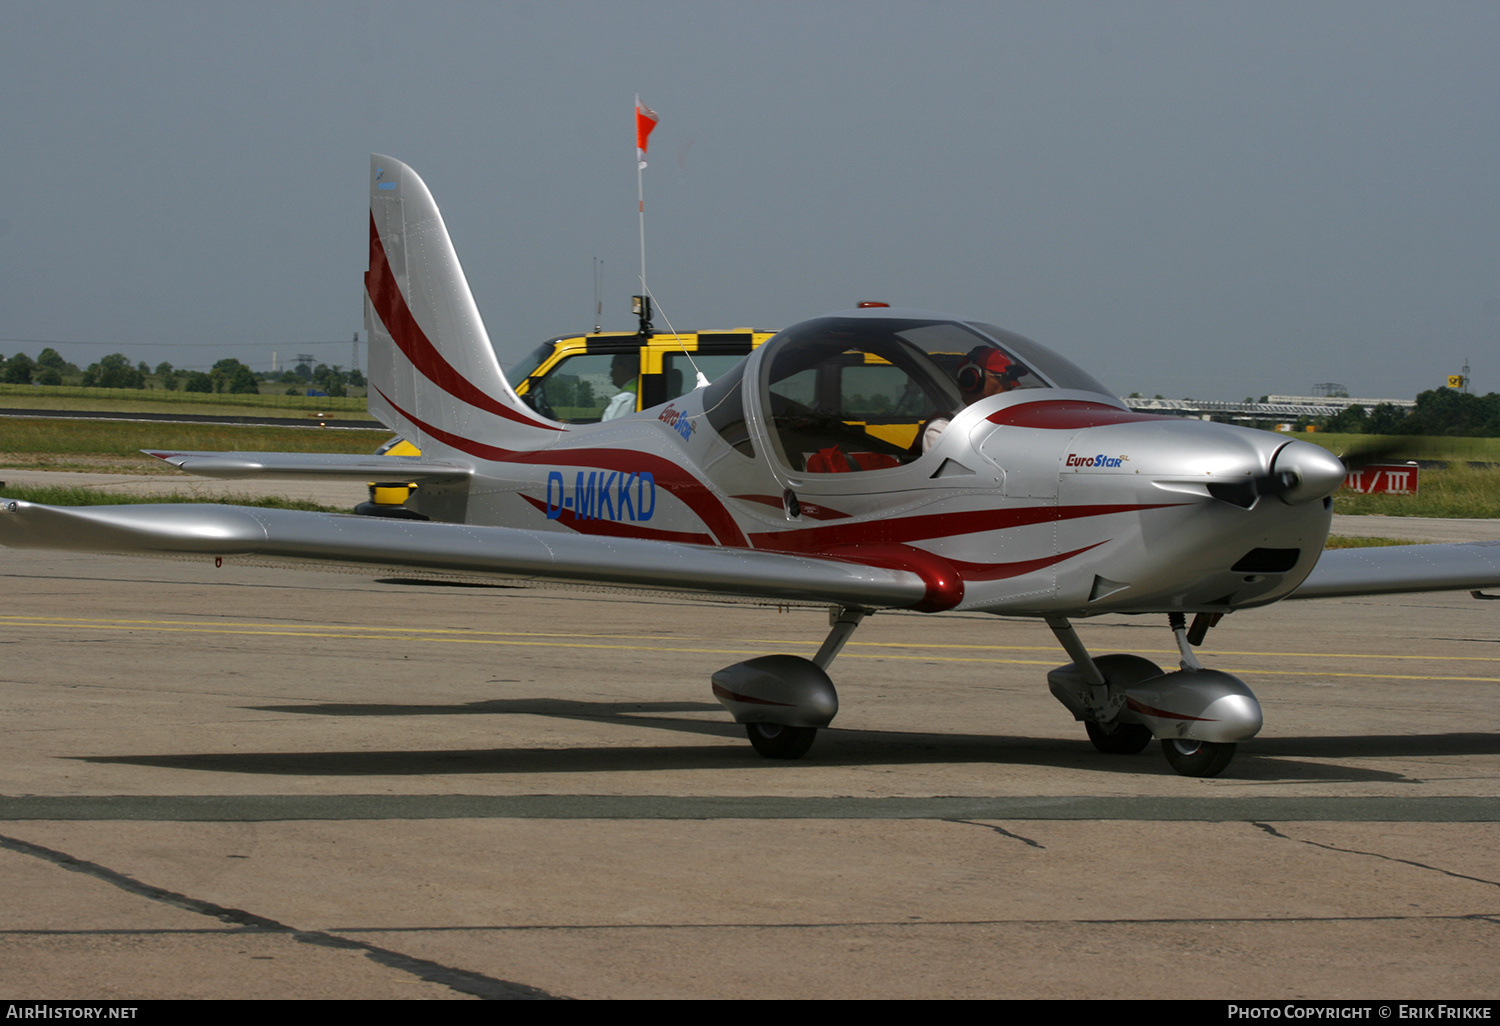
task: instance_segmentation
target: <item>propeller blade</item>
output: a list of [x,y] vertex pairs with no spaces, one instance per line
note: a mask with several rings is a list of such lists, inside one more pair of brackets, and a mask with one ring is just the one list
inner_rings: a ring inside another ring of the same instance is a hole
[[1270,472],[1231,481],[1214,483],[1208,486],[1209,493],[1222,501],[1249,508],[1262,496],[1274,496],[1291,505],[1320,500],[1331,494],[1343,483],[1348,472],[1344,464],[1327,450],[1309,443],[1294,441],[1281,448],[1273,459]]
[[1400,455],[1405,446],[1402,442],[1392,439],[1382,439],[1363,445],[1355,446],[1339,457],[1348,472],[1353,473],[1372,465],[1394,461],[1405,462],[1405,458]]

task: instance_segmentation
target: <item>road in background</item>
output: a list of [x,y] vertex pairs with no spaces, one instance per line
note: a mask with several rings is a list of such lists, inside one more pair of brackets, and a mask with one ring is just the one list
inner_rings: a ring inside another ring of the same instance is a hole
[[1500,519],[1470,519],[1376,516],[1358,516],[1334,515],[1331,534],[1358,537],[1385,537],[1420,542],[1451,542],[1500,541]]

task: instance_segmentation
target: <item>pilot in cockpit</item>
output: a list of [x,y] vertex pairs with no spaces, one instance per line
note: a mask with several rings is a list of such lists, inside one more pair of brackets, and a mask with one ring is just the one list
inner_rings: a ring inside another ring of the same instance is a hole
[[[999,349],[988,345],[976,346],[967,354],[956,370],[955,377],[965,407],[984,398],[1016,389],[1020,379],[1028,373],[1026,368]],[[936,416],[923,425],[920,435],[923,453],[929,451],[937,442],[957,411]]]

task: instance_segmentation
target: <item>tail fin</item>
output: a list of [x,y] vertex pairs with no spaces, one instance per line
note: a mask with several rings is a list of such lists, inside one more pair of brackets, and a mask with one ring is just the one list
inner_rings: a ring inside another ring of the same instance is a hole
[[424,183],[410,167],[388,157],[372,154],[370,173],[370,245],[366,289],[365,317],[369,349],[370,412],[430,455],[455,450],[478,456],[493,456],[496,449],[533,449],[547,444],[562,427],[542,418],[523,404],[505,379],[438,208]]

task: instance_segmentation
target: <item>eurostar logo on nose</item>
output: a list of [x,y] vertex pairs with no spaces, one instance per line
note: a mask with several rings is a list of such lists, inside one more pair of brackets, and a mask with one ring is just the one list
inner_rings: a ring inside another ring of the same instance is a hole
[[1118,468],[1130,458],[1127,456],[1109,456],[1101,454],[1090,456],[1081,456],[1077,454],[1071,453],[1067,456],[1066,467],[1099,467]]
[[595,519],[638,522],[652,519],[655,507],[655,485],[653,475],[647,471],[636,472],[602,471],[576,472],[575,482],[570,494],[562,471],[550,471],[547,484],[546,515],[548,519],[560,519],[566,509],[580,520]]

